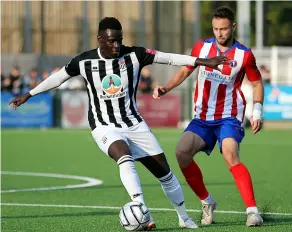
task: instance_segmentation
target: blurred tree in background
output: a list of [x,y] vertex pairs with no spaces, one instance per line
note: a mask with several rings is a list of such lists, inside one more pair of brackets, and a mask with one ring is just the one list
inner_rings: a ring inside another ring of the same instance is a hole
[[264,45],[267,46],[277,45],[280,46],[292,46],[292,1],[270,1],[268,2],[264,2],[264,13],[265,11],[264,18],[265,16],[264,23]]
[[[292,1],[264,1],[264,42],[263,40],[264,46],[270,46],[274,45],[281,46],[292,46]],[[211,22],[213,13],[216,8],[224,5],[229,7],[234,10],[235,14],[235,21],[237,21],[237,1],[201,1],[201,10],[200,14],[201,24],[201,37],[205,38],[212,37],[213,35]],[[256,5],[255,1],[251,1],[251,15],[250,36],[251,46],[254,47],[255,45],[256,18]]]

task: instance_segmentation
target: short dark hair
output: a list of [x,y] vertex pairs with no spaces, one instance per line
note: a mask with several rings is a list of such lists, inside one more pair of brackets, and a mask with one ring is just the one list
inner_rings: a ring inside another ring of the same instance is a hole
[[230,20],[232,22],[234,22],[234,13],[229,7],[225,6],[220,6],[222,7],[218,7],[215,11],[213,15],[213,18],[226,18]]
[[109,29],[118,30],[122,30],[122,26],[118,19],[117,19],[113,17],[106,17],[102,19],[99,23],[99,25],[98,32],[103,31]]

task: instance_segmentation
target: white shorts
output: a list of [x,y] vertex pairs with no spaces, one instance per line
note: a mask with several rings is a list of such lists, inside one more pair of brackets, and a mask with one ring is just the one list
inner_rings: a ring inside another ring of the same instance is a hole
[[154,134],[150,130],[147,124],[143,120],[142,122],[130,128],[116,128],[105,126],[101,126],[96,128],[91,132],[93,137],[95,141],[99,147],[104,153],[108,155],[108,149],[112,143],[118,140],[124,140],[128,145],[133,156],[134,160],[147,156],[157,155],[164,152],[163,151]]

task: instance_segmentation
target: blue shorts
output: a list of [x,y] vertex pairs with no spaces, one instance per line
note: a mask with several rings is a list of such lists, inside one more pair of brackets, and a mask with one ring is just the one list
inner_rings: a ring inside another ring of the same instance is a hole
[[239,145],[245,135],[244,130],[245,129],[241,126],[241,122],[235,118],[226,118],[217,120],[207,121],[195,118],[190,123],[184,132],[190,131],[200,136],[204,140],[207,145],[206,149],[202,150],[209,156],[216,144],[217,140],[218,140],[220,151],[222,154],[222,143],[223,139],[228,138],[232,138],[236,140]]

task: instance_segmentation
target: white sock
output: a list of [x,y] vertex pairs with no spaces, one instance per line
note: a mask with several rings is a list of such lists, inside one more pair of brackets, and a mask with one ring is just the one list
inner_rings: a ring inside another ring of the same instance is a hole
[[145,204],[145,203],[141,186],[140,182],[139,177],[136,170],[134,161],[133,157],[129,155],[125,155],[120,158],[117,162],[119,166],[120,172],[120,177],[123,184],[128,193],[133,201],[137,201],[142,203]]
[[252,213],[258,214],[259,212],[257,207],[248,207],[246,210],[246,212],[247,214]]
[[161,178],[159,178],[162,188],[164,192],[171,202],[175,209],[177,213],[181,218],[182,220],[186,220],[188,217],[185,206],[184,202],[184,198],[182,190],[180,185],[177,179],[174,174],[170,171],[170,173],[165,176]]
[[214,204],[216,201],[215,200],[211,195],[210,193],[208,196],[208,197],[203,200],[201,200],[202,204]]

